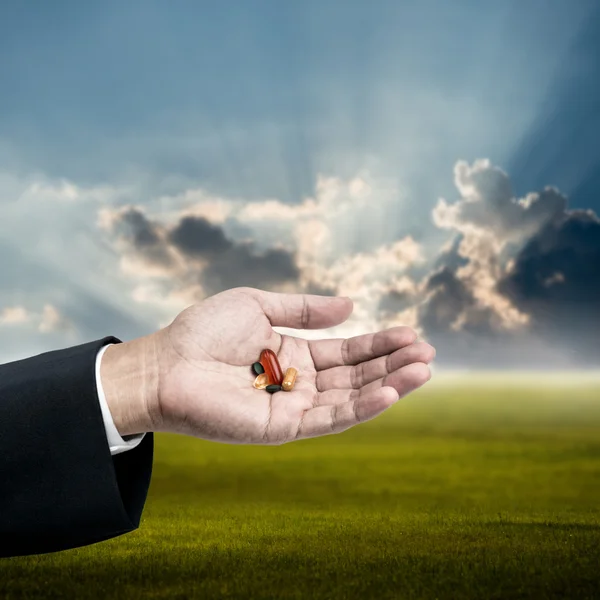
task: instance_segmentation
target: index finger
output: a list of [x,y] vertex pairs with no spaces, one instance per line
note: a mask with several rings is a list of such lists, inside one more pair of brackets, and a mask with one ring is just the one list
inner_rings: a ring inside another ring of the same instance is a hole
[[399,349],[411,345],[417,338],[417,333],[409,327],[403,326],[399,326],[373,333],[365,334],[349,338],[309,340],[308,343],[315,367],[317,371],[339,366],[353,365],[389,354]]

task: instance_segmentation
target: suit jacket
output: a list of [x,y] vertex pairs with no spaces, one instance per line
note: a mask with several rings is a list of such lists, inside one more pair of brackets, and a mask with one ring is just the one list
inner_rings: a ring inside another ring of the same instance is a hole
[[60,350],[52,351],[0,366],[0,557],[50,552],[72,548],[108,539],[132,531],[138,527],[150,482],[153,456],[153,435],[149,432],[136,448],[111,457],[98,397],[95,378],[95,360],[98,352],[106,343],[122,343],[118,338],[108,336],[102,339]]

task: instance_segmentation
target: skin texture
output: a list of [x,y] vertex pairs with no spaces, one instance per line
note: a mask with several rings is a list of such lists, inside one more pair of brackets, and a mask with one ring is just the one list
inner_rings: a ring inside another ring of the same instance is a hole
[[[379,415],[402,397],[426,383],[431,375],[428,365],[436,355],[433,347],[423,342],[416,342],[417,334],[408,327],[398,327],[346,339],[307,340],[274,332],[275,326],[299,329],[324,329],[344,322],[352,312],[353,304],[350,298],[277,293],[248,288],[235,288],[215,295],[182,311],[171,324],[149,336],[108,347],[101,362],[101,377],[107,400],[118,431],[123,435],[152,431],[175,432],[223,443],[277,445],[296,440],[340,432]],[[250,367],[266,347],[276,352],[283,370],[292,365],[299,371],[294,389],[271,394],[253,388],[254,375]]]

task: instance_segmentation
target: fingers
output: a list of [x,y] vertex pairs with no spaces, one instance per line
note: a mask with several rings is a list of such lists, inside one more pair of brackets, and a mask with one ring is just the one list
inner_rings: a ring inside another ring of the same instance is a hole
[[387,355],[351,366],[345,366],[335,367],[317,372],[316,379],[316,387],[319,392],[331,389],[358,389],[387,375],[407,365],[419,362],[427,364],[435,358],[435,349],[430,345],[424,342],[416,342]]
[[416,340],[418,334],[410,328],[401,326],[392,328],[375,333],[371,333],[345,339],[334,339],[312,340],[308,342],[312,357],[317,371],[343,366],[354,365],[382,356],[390,354],[400,348],[408,346]]
[[306,410],[295,440],[342,432],[359,423],[373,418],[384,411],[398,399],[396,392],[390,388],[382,388],[362,398],[346,401],[330,405],[322,405]]
[[424,363],[418,362],[406,366],[390,373],[381,379],[369,383],[362,387],[359,391],[361,395],[367,394],[382,387],[393,387],[401,397],[424,385],[431,377],[431,372],[429,366]]
[[249,288],[242,288],[244,292],[255,298],[260,304],[265,314],[273,326],[287,327],[297,329],[319,329],[331,327],[343,323],[351,315],[353,308],[353,302],[349,297],[324,296],[305,294],[294,294],[278,293]]
[[364,386],[360,390],[340,389],[332,389],[318,394],[317,405],[304,411],[295,439],[307,438],[342,432],[360,423],[372,419],[380,414],[402,397],[420,387],[430,379],[431,373],[428,366],[423,363],[414,363],[399,369],[385,378],[390,380],[389,384],[383,385],[381,379]]
[[319,405],[306,411],[300,425],[296,439],[307,438],[342,432],[360,423],[372,419],[380,414],[396,402],[399,398],[420,387],[430,379],[430,372],[428,366],[422,363],[415,363],[403,368],[395,373],[402,373],[403,384],[399,393],[397,386],[370,387],[366,386],[360,390],[330,390],[319,395],[320,399]]
[[428,365],[418,362],[403,367],[358,389],[329,389],[318,394],[316,401],[318,405],[323,405],[338,404],[366,397],[385,387],[393,389],[396,393],[397,397],[402,397],[422,386],[431,378],[431,373]]

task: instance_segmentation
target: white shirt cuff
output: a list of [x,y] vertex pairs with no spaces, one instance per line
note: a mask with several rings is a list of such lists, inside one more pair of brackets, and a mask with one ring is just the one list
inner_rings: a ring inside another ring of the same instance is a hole
[[102,386],[100,375],[100,366],[102,357],[107,348],[112,344],[107,344],[101,348],[96,357],[95,371],[97,390],[105,427],[108,442],[112,456],[132,449],[139,445],[145,434],[145,433],[128,436],[126,440],[118,433],[108,406]]

